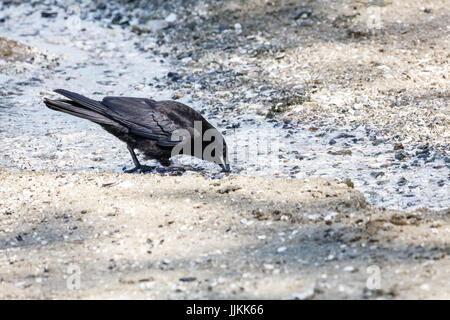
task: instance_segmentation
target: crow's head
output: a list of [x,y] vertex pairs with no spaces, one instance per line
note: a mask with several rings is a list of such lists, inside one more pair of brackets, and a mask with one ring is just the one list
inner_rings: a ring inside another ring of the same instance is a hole
[[218,130],[205,120],[201,121],[195,121],[190,130],[184,129],[178,129],[172,132],[171,141],[179,142],[172,149],[171,156],[173,156],[181,154],[193,156],[208,161],[213,162],[220,166],[224,172],[230,172],[230,168],[227,145],[224,137]]
[[224,137],[218,130],[213,127],[211,127],[204,132],[203,137],[203,142],[202,159],[213,162],[217,164],[221,167],[224,172],[230,172],[230,167],[228,153],[227,145]]

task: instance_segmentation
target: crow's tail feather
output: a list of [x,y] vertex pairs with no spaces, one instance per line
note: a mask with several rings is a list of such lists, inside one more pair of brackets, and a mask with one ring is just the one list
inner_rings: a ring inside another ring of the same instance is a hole
[[102,125],[108,125],[113,126],[123,131],[128,131],[127,129],[118,123],[95,110],[88,109],[81,105],[71,100],[53,100],[45,98],[44,102],[48,108],[58,111],[73,115],[74,116],[86,119]]
[[73,92],[63,89],[57,89],[53,91],[57,93],[58,93],[75,102],[76,104],[88,109],[92,110],[98,113],[106,115],[112,112],[106,107],[98,101],[91,99],[77,93]]

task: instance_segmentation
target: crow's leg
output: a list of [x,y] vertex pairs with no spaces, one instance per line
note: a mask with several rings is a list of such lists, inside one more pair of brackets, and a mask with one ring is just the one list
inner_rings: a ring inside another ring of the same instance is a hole
[[135,166],[134,168],[128,170],[124,170],[125,173],[133,173],[139,170],[141,172],[152,171],[155,167],[143,165],[140,164],[134,151],[133,148],[128,145],[127,144],[127,149],[128,149],[130,153]]
[[131,146],[127,145],[127,149],[128,149],[131,155],[131,156],[136,168],[140,168],[141,166],[141,165],[138,160],[133,148]]

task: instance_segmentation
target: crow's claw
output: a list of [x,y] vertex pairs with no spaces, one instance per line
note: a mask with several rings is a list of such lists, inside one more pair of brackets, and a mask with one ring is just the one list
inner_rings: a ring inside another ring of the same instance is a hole
[[138,169],[139,171],[139,167],[135,167],[131,169],[125,170],[125,166],[123,169],[124,173],[133,173],[137,171]]

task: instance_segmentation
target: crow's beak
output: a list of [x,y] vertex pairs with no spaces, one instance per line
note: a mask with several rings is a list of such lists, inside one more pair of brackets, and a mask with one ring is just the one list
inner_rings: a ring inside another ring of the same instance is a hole
[[228,172],[232,171],[230,169],[230,165],[228,164],[220,164],[221,167],[223,172]]

